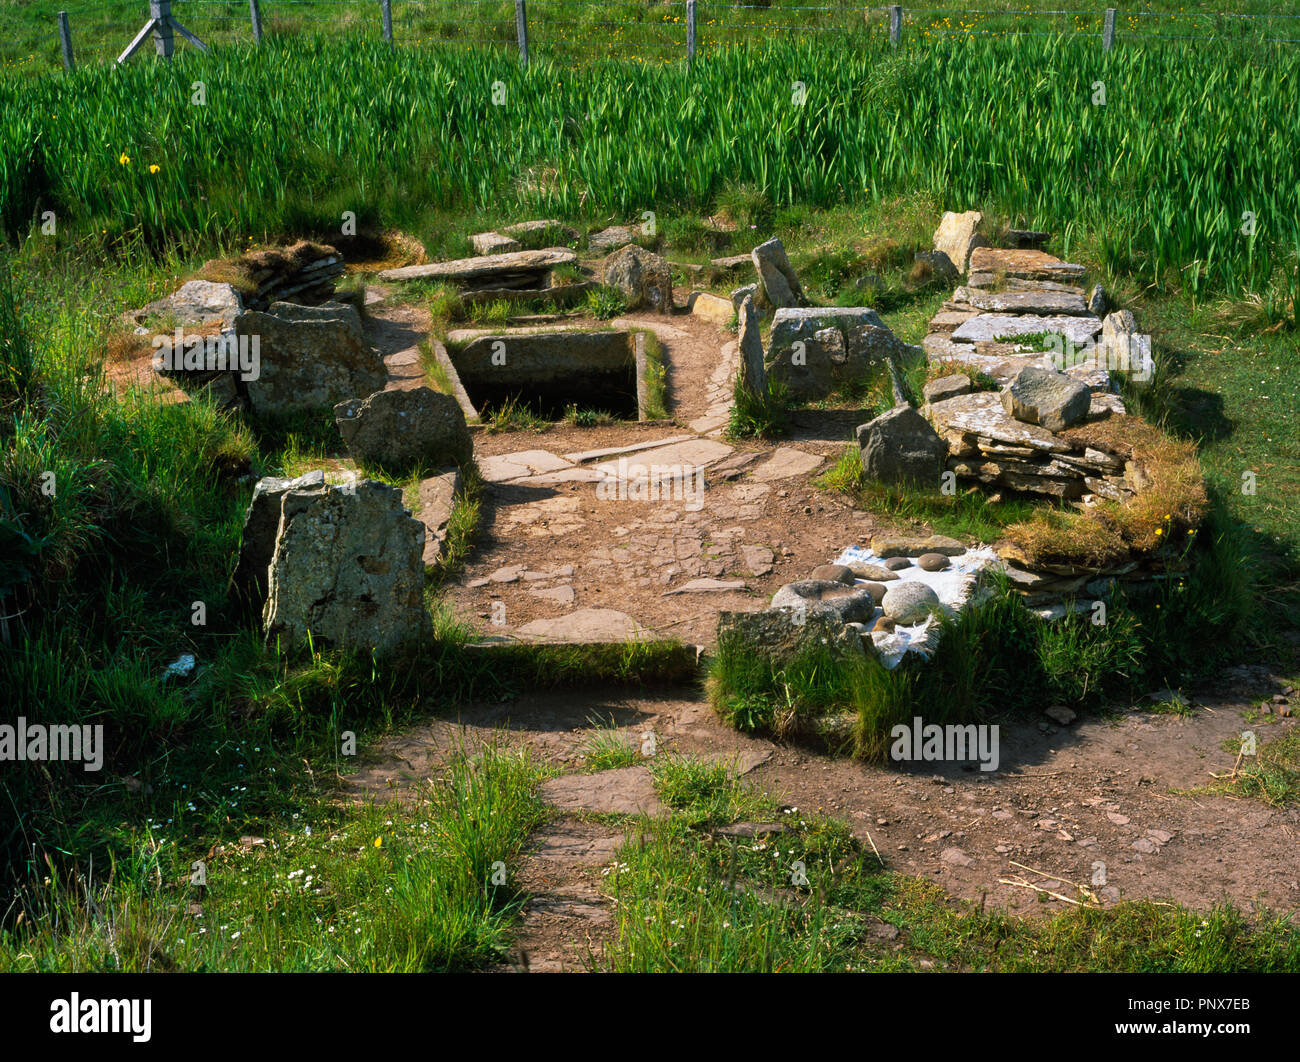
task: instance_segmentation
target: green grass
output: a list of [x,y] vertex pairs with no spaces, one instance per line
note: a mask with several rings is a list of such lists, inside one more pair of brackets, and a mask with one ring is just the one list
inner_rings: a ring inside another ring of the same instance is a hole
[[582,745],[582,756],[584,765],[587,770],[596,772],[632,766],[642,760],[639,745],[611,722],[607,726],[596,720],[591,720],[593,729]]
[[585,303],[586,312],[597,320],[607,320],[618,317],[625,313],[627,309],[625,295],[617,288],[605,285],[600,285],[588,294]]
[[662,346],[657,336],[652,332],[646,330],[639,333],[644,336],[645,371],[644,376],[646,395],[645,408],[640,411],[645,420],[660,420],[668,418],[666,403],[666,367]]
[[525,757],[489,746],[472,755],[460,750],[414,808],[395,804],[340,810],[314,808],[309,816],[287,816],[260,835],[228,841],[215,856],[203,859],[203,883],[193,881],[192,854],[160,832],[144,831],[127,865],[110,865],[100,878],[64,875],[53,864],[40,868],[19,896],[24,917],[15,929],[0,932],[0,970],[77,972],[170,970],[408,972],[472,969],[501,959],[508,931],[522,900],[511,878],[523,840],[546,816],[534,791],[541,774]]
[[[1100,56],[1094,38],[985,37],[971,39],[921,38],[896,51],[885,41],[783,41],[723,49],[695,67],[684,96],[677,66],[535,63],[522,70],[512,57],[466,49],[391,50],[381,41],[272,38],[258,50],[181,51],[171,64],[139,62],[118,70],[93,65],[70,76],[0,79],[0,225],[22,235],[45,208],[61,218],[60,243],[100,242],[110,251],[137,237],[153,248],[183,238],[259,240],[282,233],[335,237],[345,209],[367,230],[409,226],[420,237],[432,231],[430,209],[485,208],[568,217],[638,216],[651,203],[662,218],[727,205],[728,188],[745,188],[774,208],[869,204],[900,194],[931,194],[946,205],[979,206],[1058,231],[1061,252],[1094,257],[1101,271],[1184,291],[1297,289],[1295,257],[1300,249],[1300,161],[1283,146],[1296,118],[1285,87],[1300,74],[1300,51],[1276,50],[1263,63],[1248,45],[1122,48]],[[754,105],[738,116],[730,104],[735,84],[745,84]],[[494,106],[486,87],[497,79],[505,85],[509,106]],[[1087,103],[1097,78],[1109,85],[1106,107]],[[1259,218],[1256,236],[1242,236],[1240,215],[1249,209]],[[189,102],[195,79],[211,87],[205,107]],[[790,105],[794,79],[809,86],[805,105]],[[998,137],[972,137],[979,128],[997,128]],[[280,132],[269,142],[260,132],[270,123]]]
[[448,523],[443,555],[433,574],[433,584],[438,586],[461,571],[476,542],[482,516],[482,500],[486,485],[475,463],[471,462],[462,468],[462,489],[454,500]]
[[731,438],[755,437],[768,439],[783,436],[789,432],[792,402],[788,390],[781,381],[769,377],[761,394],[756,395],[742,386],[738,377],[733,388],[733,403],[730,410],[726,435]]
[[510,431],[543,431],[550,428],[552,422],[536,413],[521,395],[513,395],[499,405],[479,410],[489,433],[498,433]]
[[[1231,773],[1221,778],[1210,790],[1255,799],[1279,808],[1300,802],[1300,734],[1292,732],[1271,741],[1257,743],[1255,756],[1242,756]],[[1241,741],[1225,742],[1225,750],[1235,754],[1241,751]]]
[[994,502],[982,488],[949,495],[937,490],[895,487],[864,480],[859,447],[851,444],[817,482],[821,488],[851,496],[857,509],[889,515],[895,522],[928,525],[936,533],[967,540],[989,543],[999,540],[1005,527],[1029,518],[1046,504],[1013,497]]

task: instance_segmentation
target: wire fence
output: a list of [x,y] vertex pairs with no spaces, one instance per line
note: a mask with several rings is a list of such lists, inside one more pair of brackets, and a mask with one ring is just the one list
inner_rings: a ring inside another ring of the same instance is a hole
[[1209,44],[1235,42],[1284,47],[1300,44],[1300,13],[1078,9],[1016,11],[998,8],[941,8],[867,7],[846,3],[785,3],[778,0],[726,4],[700,0],[99,0],[39,19],[23,7],[0,12],[0,70],[16,72],[117,61],[138,33],[141,46],[130,61],[193,46],[180,32],[187,30],[208,46],[253,45],[265,39],[312,35],[389,41],[394,47],[461,46],[516,52],[525,63],[530,55],[576,60],[623,57],[646,62],[692,62],[718,48],[758,39],[872,36],[903,46],[915,40],[989,37],[1078,36],[1099,38],[1101,47],[1197,41]]

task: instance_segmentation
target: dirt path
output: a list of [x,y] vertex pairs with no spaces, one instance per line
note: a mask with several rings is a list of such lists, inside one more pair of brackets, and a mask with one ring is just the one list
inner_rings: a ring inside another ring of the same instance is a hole
[[[1269,741],[1297,725],[1293,718],[1247,723],[1240,679],[1231,697],[1207,693],[1191,718],[1135,711],[1083,718],[1067,727],[1035,719],[1002,724],[1000,769],[987,773],[946,764],[910,769],[867,765],[736,733],[720,724],[700,694],[690,690],[636,697],[585,692],[526,696],[511,704],[469,705],[455,721],[439,720],[386,740],[346,786],[354,796],[400,797],[431,772],[453,742],[501,737],[510,746],[525,747],[573,780],[594,718],[620,727],[632,741],[654,730],[660,751],[732,758],[747,778],[787,805],[844,819],[865,847],[874,846],[890,870],[934,880],[952,895],[1023,915],[1058,913],[1066,904],[1039,902],[1035,891],[1000,882],[1015,876],[1037,881],[1014,863],[1094,887],[1105,904],[1143,898],[1203,910],[1228,901],[1248,912],[1300,911],[1300,808],[1275,809],[1253,800],[1197,792],[1234,761],[1221,745],[1249,726]],[[600,894],[601,870],[613,861],[624,830],[569,807],[534,836],[516,879],[531,895],[518,933],[519,966],[530,969],[584,969],[614,929],[607,898]],[[647,771],[638,767],[578,777],[579,803],[588,808],[619,807],[618,797],[641,799]],[[1096,877],[1104,863],[1105,885]]]

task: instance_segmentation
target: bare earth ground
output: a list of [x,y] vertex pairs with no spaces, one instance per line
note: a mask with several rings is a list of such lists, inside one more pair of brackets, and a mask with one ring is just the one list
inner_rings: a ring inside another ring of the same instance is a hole
[[[1013,862],[1084,885],[1093,881],[1097,862],[1105,864],[1108,887],[1098,890],[1104,903],[1145,898],[1205,910],[1227,900],[1245,910],[1300,911],[1300,810],[1199,791],[1234,763],[1220,745],[1250,726],[1268,741],[1296,725],[1295,719],[1245,723],[1240,680],[1230,698],[1207,693],[1192,718],[1127,711],[1110,717],[1086,716],[1067,728],[1031,720],[1001,725],[1001,766],[989,774],[945,763],[912,769],[874,766],[738,733],[719,723],[701,693],[686,688],[662,694],[605,695],[589,692],[527,695],[509,704],[468,704],[456,721],[438,720],[383,741],[360,771],[345,780],[345,792],[355,799],[407,798],[452,748],[496,737],[510,747],[524,747],[561,772],[577,772],[592,719],[618,725],[632,743],[654,730],[660,755],[675,752],[731,760],[747,779],[789,806],[844,819],[864,846],[875,848],[889,869],[934,880],[954,896],[1024,915],[1058,913],[1065,904],[1039,902],[1034,891],[998,882],[1016,876],[1074,896],[1074,888],[1026,873]],[[614,930],[608,900],[600,893],[601,869],[612,861],[626,831],[569,808],[536,833],[514,881],[530,895],[518,936],[519,966],[537,970],[583,969]],[[641,767],[586,776],[598,790],[607,776],[613,791],[643,802]]]

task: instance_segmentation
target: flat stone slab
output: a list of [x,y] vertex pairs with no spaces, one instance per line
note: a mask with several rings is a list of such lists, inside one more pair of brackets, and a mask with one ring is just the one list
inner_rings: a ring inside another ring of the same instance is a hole
[[979,310],[943,310],[935,315],[929,323],[929,327],[933,333],[951,333],[967,321],[979,315]]
[[576,253],[567,249],[549,248],[540,250],[504,253],[383,270],[377,275],[380,280],[442,279],[453,281],[473,280],[524,273],[541,272],[578,261]]
[[598,470],[612,476],[620,475],[620,460],[627,461],[622,473],[629,477],[648,476],[652,467],[664,468],[679,467],[683,469],[706,468],[733,453],[733,448],[724,444],[704,439],[693,439],[683,442],[642,451],[634,456],[601,463],[596,466]]
[[570,775],[545,781],[539,787],[539,795],[546,803],[563,810],[586,811],[611,814],[640,814],[658,818],[667,812],[656,794],[651,773],[646,766],[636,765],[585,775]]
[[419,501],[419,518],[427,528],[423,558],[423,563],[427,566],[436,565],[441,560],[451,513],[462,482],[459,469],[452,468],[421,481],[418,489]]
[[500,328],[466,328],[449,330],[446,337],[448,343],[457,344],[464,344],[483,337],[501,338],[506,339],[517,336],[528,336],[575,332],[576,333],[591,332],[591,326],[559,323],[545,323],[543,324],[515,326]]
[[549,862],[557,862],[567,866],[602,866],[611,862],[625,841],[625,835],[621,830],[616,833],[595,833],[588,823],[561,821],[545,832],[533,836],[526,853],[529,857]]
[[576,464],[580,464],[597,459],[642,451],[675,444],[693,439],[693,435],[678,435],[663,439],[646,441],[622,447],[609,447],[600,449],[568,453],[563,455],[565,459]]
[[473,248],[477,255],[484,256],[494,254],[516,252],[522,249],[522,245],[516,240],[511,237],[495,232],[485,232],[472,235],[470,239]]
[[628,614],[613,609],[583,609],[561,617],[536,620],[521,626],[513,633],[524,640],[564,643],[595,643],[634,640],[644,629]]
[[782,447],[775,451],[765,463],[749,475],[751,479],[757,481],[769,481],[809,474],[823,464],[824,458],[819,455],[813,454],[790,447]]
[[971,252],[969,267],[970,274],[999,273],[1009,277],[1055,281],[1061,282],[1081,279],[1086,271],[1082,265],[1067,263],[1052,255],[1037,250],[982,247]]
[[564,483],[577,482],[598,482],[607,478],[605,474],[593,468],[570,467],[551,472],[523,477],[508,481],[512,484],[534,486],[552,486]]
[[[740,750],[707,754],[702,758],[709,762],[724,765],[734,771],[737,776],[747,774],[768,761],[774,752],[770,749],[759,749],[755,750]],[[770,828],[761,831],[767,833],[783,831],[784,827],[778,826],[774,829]]]
[[505,482],[546,473],[556,472],[573,467],[571,463],[547,451],[541,450],[529,450],[504,455],[482,458],[478,461],[480,471],[486,482],[493,483]]
[[702,435],[708,435],[720,431],[730,423],[730,412],[722,412],[724,413],[708,414],[691,421],[688,426],[694,431]]
[[954,341],[972,343],[986,341],[997,341],[999,337],[1029,335],[1037,333],[1061,333],[1074,344],[1084,345],[1101,331],[1101,321],[1094,317],[1079,317],[1063,315],[1028,315],[989,313],[972,317],[955,328],[951,335]]
[[963,302],[980,311],[1013,314],[1091,316],[1086,300],[1082,294],[1059,291],[1022,291],[988,292],[968,287],[960,287],[954,292],[953,302]]
[[575,600],[575,592],[572,587],[567,585],[550,588],[535,588],[528,590],[532,596],[560,605],[572,605]]
[[1075,449],[1073,445],[1044,428],[1015,420],[1003,409],[1000,393],[989,391],[955,397],[929,406],[929,419],[940,434],[954,432],[984,437],[1013,445],[1028,447],[1038,451],[1058,453],[1068,453]]
[[753,268],[752,256],[748,253],[711,259],[709,264],[718,270],[740,272]]

